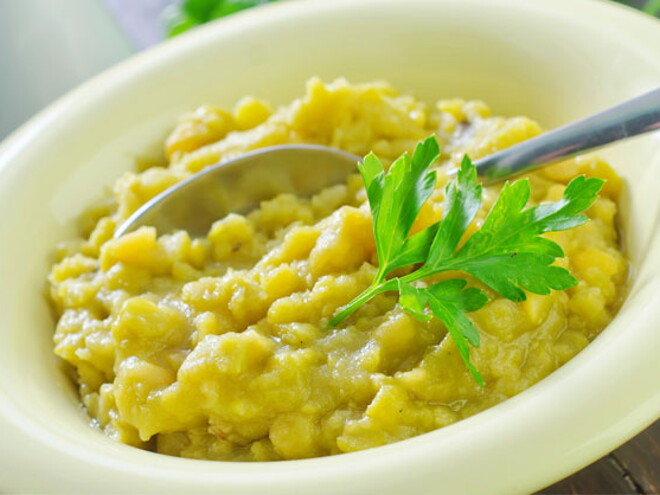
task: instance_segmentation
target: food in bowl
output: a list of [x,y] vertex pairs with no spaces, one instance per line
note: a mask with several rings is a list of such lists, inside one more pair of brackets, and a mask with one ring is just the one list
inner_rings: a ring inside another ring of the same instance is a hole
[[[625,294],[628,264],[619,246],[616,219],[621,180],[604,161],[586,155],[529,174],[532,204],[560,200],[570,179],[580,174],[607,179],[599,197],[587,212],[591,221],[574,229],[546,234],[567,254],[557,262],[577,278],[577,286],[545,296],[527,292],[525,301],[513,302],[482,286],[491,300],[470,316],[481,336],[481,346],[472,350],[471,359],[483,378],[482,387],[467,369],[453,339],[439,319],[418,320],[402,309],[395,292],[380,293],[334,329],[327,324],[336,311],[369,286],[378,272],[378,258],[366,193],[358,174],[309,198],[281,194],[247,215],[231,214],[217,221],[204,239],[194,239],[182,231],[159,237],[153,227],[144,227],[113,240],[114,228],[150,198],[207,166],[263,146],[296,142],[327,144],[361,156],[373,151],[388,164],[432,133],[441,145],[436,187],[415,222],[418,230],[442,218],[445,186],[465,154],[475,159],[541,133],[539,126],[527,117],[492,117],[487,106],[479,101],[440,100],[433,109],[409,96],[401,96],[385,83],[352,85],[341,79],[327,85],[313,78],[304,97],[274,112],[268,103],[254,98],[242,99],[231,112],[206,106],[183,118],[165,143],[168,164],[125,175],[116,182],[113,199],[85,214],[84,237],[61,245],[48,281],[58,317],[54,351],[74,368],[83,403],[96,426],[115,440],[170,455],[204,459],[260,461],[313,457],[360,450],[401,440],[454,423],[516,395],[557,369],[584,348],[611,321]],[[481,207],[470,229],[478,229],[503,186],[484,186]]]

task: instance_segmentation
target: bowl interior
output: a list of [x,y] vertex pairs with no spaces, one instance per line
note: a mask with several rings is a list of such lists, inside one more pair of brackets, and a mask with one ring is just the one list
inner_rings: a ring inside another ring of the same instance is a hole
[[[0,388],[0,429],[7,441],[0,446],[0,459],[15,474],[5,489],[26,487],[46,491],[59,487],[82,488],[94,476],[118,490],[149,486],[155,491],[186,487],[211,491],[212,483],[253,494],[269,485],[272,493],[285,492],[292,476],[319,494],[335,490],[337,468],[345,469],[342,480],[359,483],[373,471],[381,473],[371,481],[387,492],[416,484],[404,475],[397,481],[380,469],[410,446],[425,446],[425,438],[350,456],[257,467],[219,465],[161,457],[117,444],[90,429],[72,388],[52,355],[53,320],[45,295],[45,280],[55,243],[74,236],[76,218],[91,202],[101,197],[124,170],[131,169],[137,156],[152,153],[180,113],[206,102],[228,107],[245,94],[258,95],[283,104],[302,93],[305,80],[315,74],[326,80],[344,76],[356,83],[380,78],[431,103],[440,97],[480,98],[490,104],[495,114],[532,116],[549,129],[656,88],[660,80],[660,63],[648,44],[658,39],[658,25],[628,11],[596,2],[497,0],[314,2],[307,0],[268,7],[207,27],[138,57],[86,85],[52,107],[4,144],[0,151],[0,211],[6,212],[0,228],[3,249],[0,261]],[[642,323],[635,323],[649,307],[646,303],[659,285],[657,228],[660,223],[660,135],[655,134],[602,151],[629,184],[622,217],[626,245],[637,274],[630,298],[615,323],[570,366],[570,373],[583,373],[584,384],[595,378],[590,362],[616,354],[611,347],[649,336]],[[583,464],[649,421],[649,410],[660,405],[660,396],[649,394],[648,384],[637,381],[619,395],[622,401],[647,401],[638,407],[617,406],[585,428],[581,445],[560,461],[556,451],[550,466],[532,468],[516,482],[518,489],[531,490]],[[552,399],[543,396],[565,389],[563,374],[552,383],[542,383],[504,407],[485,414],[485,421],[503,421],[498,414]],[[435,449],[452,450],[459,441],[467,448],[479,447],[460,424],[432,434]],[[470,485],[455,485],[464,471],[457,450],[456,473],[424,467],[443,487],[481,487],[477,475]],[[613,417],[638,417],[636,426],[628,425],[597,439],[594,432],[604,432]],[[33,475],[35,465],[58,465],[40,480]],[[506,482],[491,480],[491,493],[505,490]],[[530,463],[543,460],[540,449],[528,452]],[[492,452],[492,437],[484,436],[482,453]],[[549,451],[569,443],[560,435]],[[361,470],[352,469],[347,457],[361,461]],[[82,464],[86,470],[82,477],[74,476]],[[420,494],[431,489],[425,484],[418,484]]]

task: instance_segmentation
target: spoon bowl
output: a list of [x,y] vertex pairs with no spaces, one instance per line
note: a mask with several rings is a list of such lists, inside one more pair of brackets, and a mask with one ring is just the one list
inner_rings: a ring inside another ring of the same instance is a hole
[[156,226],[160,235],[180,229],[185,229],[193,237],[205,236],[213,222],[229,213],[246,213],[259,206],[260,202],[285,193],[301,195],[311,195],[329,186],[343,182],[349,173],[356,171],[356,163],[361,159],[355,155],[333,148],[315,145],[280,145],[260,149],[231,160],[214,165],[169,188],[146,203],[128,218],[114,233],[115,238],[144,225]]

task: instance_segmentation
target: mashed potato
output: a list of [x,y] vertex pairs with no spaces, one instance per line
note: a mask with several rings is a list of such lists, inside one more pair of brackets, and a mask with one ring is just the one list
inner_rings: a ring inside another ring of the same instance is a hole
[[[400,310],[395,293],[380,294],[338,328],[329,330],[325,324],[333,312],[367,287],[377,271],[370,215],[358,175],[311,198],[283,195],[266,202],[247,216],[232,214],[218,220],[203,239],[192,239],[185,231],[159,237],[154,228],[144,227],[113,241],[114,228],[154,195],[209,165],[266,145],[305,142],[334,146],[362,156],[371,150],[389,162],[432,133],[443,145],[437,189],[418,220],[427,225],[441,217],[444,183],[465,152],[475,159],[541,133],[539,126],[527,117],[492,117],[487,106],[479,101],[441,100],[432,108],[408,96],[400,96],[386,84],[351,85],[341,79],[327,85],[311,79],[304,97],[274,112],[268,103],[254,98],[242,99],[232,111],[206,106],[183,118],[165,143],[169,165],[123,175],[114,186],[114,198],[84,215],[85,238],[61,245],[49,278],[51,297],[59,317],[54,337],[55,353],[74,368],[81,398],[96,426],[112,439],[166,454],[201,459],[265,461],[329,455],[375,447],[446,426],[512,397],[545,377],[579,352],[608,324],[621,302],[627,275],[627,262],[620,250],[615,220],[621,181],[607,164],[593,157],[576,158],[529,175],[533,203],[560,198],[567,182],[578,173],[608,179],[600,198],[588,212],[592,220],[581,227],[548,236],[560,244],[568,256],[560,261],[580,282],[575,288],[545,296],[530,294],[525,302],[515,303],[490,293],[491,302],[471,316],[481,334],[482,346],[471,353],[487,384],[481,389],[471,378],[440,321],[419,322]],[[497,196],[500,186],[485,187],[483,206],[474,225],[479,225]]]

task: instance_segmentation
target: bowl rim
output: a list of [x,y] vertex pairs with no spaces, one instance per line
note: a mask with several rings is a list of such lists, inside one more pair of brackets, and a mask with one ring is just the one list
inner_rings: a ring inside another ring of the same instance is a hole
[[[359,480],[388,470],[398,470],[402,457],[431,473],[438,458],[448,463],[452,458],[466,459],[480,447],[479,435],[488,431],[502,445],[506,445],[520,428],[510,424],[514,418],[526,425],[523,431],[546,432],[542,437],[549,438],[549,431],[568,419],[570,411],[554,411],[546,407],[550,390],[567,387],[565,379],[581,371],[585,382],[597,385],[603,374],[613,381],[588,390],[572,385],[572,394],[578,404],[585,404],[588,398],[603,403],[603,398],[594,398],[617,382],[617,375],[607,372],[604,360],[592,357],[600,349],[622,339],[606,329],[607,339],[599,338],[572,360],[539,384],[488,410],[444,428],[400,442],[369,450],[336,456],[256,465],[172,458],[123,446],[116,449],[129,460],[92,455],[70,446],[65,455],[79,458],[82,462],[102,463],[113,470],[144,481],[153,475],[177,484],[183,473],[195,477],[194,486],[230,486],[237,489],[258,471],[260,487],[286,483],[298,483],[302,486],[318,486],[320,481],[340,476],[348,480]],[[13,158],[48,132],[48,127],[61,116],[92,104],[96,94],[126,85],[153,67],[168,63],[169,59],[218,38],[231,38],[233,32],[261,23],[270,24],[288,16],[305,14],[314,9],[331,8],[322,0],[289,0],[241,13],[200,28],[133,57],[97,76],[53,103],[15,131],[0,144],[0,174],[11,170]],[[516,487],[525,491],[539,487],[594,460],[601,454],[631,437],[660,416],[660,391],[655,390],[640,407],[630,408],[626,417],[611,417],[612,427],[597,437],[576,439],[569,451],[554,452],[553,457],[561,467],[550,472],[539,467],[517,474]],[[660,22],[624,6],[597,0],[548,0],[531,3],[526,0],[490,0],[507,8],[523,8],[540,15],[550,12],[559,16],[584,16],[578,21],[591,25],[598,19],[606,19],[615,14],[621,23],[612,27],[613,33],[624,34],[634,27],[637,37],[629,41],[660,71],[660,60],[650,46],[660,46]],[[393,4],[397,0],[333,0],[332,9],[349,9],[356,4]],[[26,428],[0,408],[0,428]],[[632,358],[640,347],[619,341],[621,353]],[[655,309],[651,307],[637,317],[648,326],[653,325]],[[659,370],[650,369],[648,362],[643,366],[633,360],[634,366],[630,371],[650,370],[660,379]],[[478,6],[488,0],[441,0],[446,3],[470,3]],[[530,420],[522,409],[523,404],[540,413]],[[456,449],[451,457],[438,449],[451,443]],[[410,0],[419,6],[435,4],[438,0]],[[57,436],[47,436],[41,440],[44,444],[58,441]],[[350,469],[357,464],[361,466],[359,474]],[[586,424],[591,418],[581,416],[580,421]],[[133,462],[145,460],[146,467]],[[618,383],[623,386],[625,382],[619,375]]]

